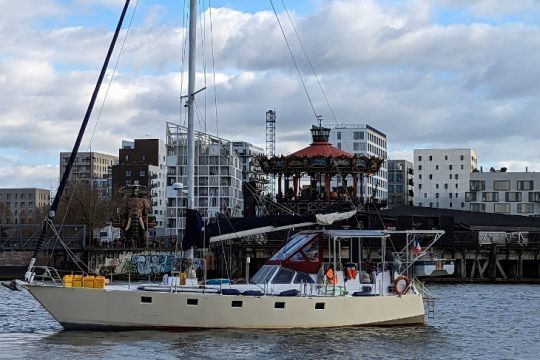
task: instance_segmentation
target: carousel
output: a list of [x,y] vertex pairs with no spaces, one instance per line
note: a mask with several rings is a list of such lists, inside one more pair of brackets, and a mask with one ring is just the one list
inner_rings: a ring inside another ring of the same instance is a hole
[[277,201],[297,207],[303,204],[312,204],[305,207],[306,212],[328,210],[328,204],[337,204],[342,203],[361,207],[374,200],[368,194],[364,194],[364,183],[365,177],[373,175],[379,171],[384,159],[375,156],[353,155],[338,148],[329,143],[330,128],[315,125],[311,127],[312,143],[307,147],[286,156],[281,155],[268,158],[264,156],[260,157],[259,161],[262,171],[269,176],[274,176],[277,181]]

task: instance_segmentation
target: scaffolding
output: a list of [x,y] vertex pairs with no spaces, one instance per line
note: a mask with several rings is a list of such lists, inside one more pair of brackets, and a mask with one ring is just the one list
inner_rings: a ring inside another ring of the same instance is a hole
[[[271,158],[275,156],[276,147],[276,143],[275,139],[276,135],[275,130],[276,119],[276,115],[275,110],[268,110],[266,113],[266,154],[267,158]],[[275,196],[275,175],[270,175],[268,178],[268,191],[272,196],[273,199]]]

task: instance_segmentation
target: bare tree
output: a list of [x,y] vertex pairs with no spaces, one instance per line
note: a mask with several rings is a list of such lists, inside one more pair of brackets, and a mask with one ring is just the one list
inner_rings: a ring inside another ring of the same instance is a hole
[[88,244],[92,247],[94,244],[93,233],[94,229],[100,228],[106,225],[112,218],[116,208],[114,203],[107,199],[102,198],[97,190],[89,185],[87,182],[80,182],[76,183],[70,183],[63,198],[58,210],[56,221],[68,224],[82,224],[86,225],[88,232]]

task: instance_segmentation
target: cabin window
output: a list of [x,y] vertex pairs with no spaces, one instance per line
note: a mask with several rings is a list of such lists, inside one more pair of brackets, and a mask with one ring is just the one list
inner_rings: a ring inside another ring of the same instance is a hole
[[141,299],[141,303],[152,303],[152,297],[144,296],[142,296]]
[[272,278],[278,268],[278,266],[272,265],[264,265],[264,266],[260,268],[251,280],[254,283],[259,284],[263,284],[269,282]]
[[310,275],[306,273],[297,273],[296,278],[295,276],[294,282],[295,284],[306,283],[314,283],[314,281]]
[[285,302],[275,302],[275,308],[278,309],[284,309],[285,307]]
[[325,309],[325,303],[323,302],[319,302],[315,304],[315,309]]
[[187,301],[187,305],[191,305],[194,306],[198,305],[198,299],[189,299],[188,297]]
[[292,280],[295,273],[296,272],[283,268],[281,268],[273,280],[272,283],[277,284],[290,284]]
[[243,306],[243,301],[234,300],[236,301],[232,301],[231,306],[231,307],[235,307],[239,308]]

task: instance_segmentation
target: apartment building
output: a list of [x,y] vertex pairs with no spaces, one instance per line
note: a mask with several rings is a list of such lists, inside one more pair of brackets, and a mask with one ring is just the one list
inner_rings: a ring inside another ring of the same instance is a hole
[[388,160],[388,207],[393,208],[406,205],[413,205],[414,195],[414,175],[413,164],[406,160]]
[[[102,197],[107,198],[111,196],[112,185],[111,180],[112,170],[112,166],[118,164],[118,157],[113,155],[97,152],[79,152],[76,157],[70,174],[69,181],[84,182],[90,183],[99,190]],[[60,180],[64,173],[71,154],[70,152],[60,152]]]
[[329,142],[336,147],[352,154],[372,156],[377,156],[385,159],[379,171],[373,176],[367,177],[364,183],[364,188],[358,191],[362,193],[366,197],[374,196],[380,200],[387,200],[388,196],[388,181],[387,152],[387,138],[384,133],[367,124],[340,124],[332,128],[330,132]]
[[529,216],[540,216],[540,173],[532,172],[508,172],[504,171],[476,172],[471,173],[470,185],[468,190],[465,195],[468,210],[493,213],[507,214]]
[[[241,216],[243,211],[242,172],[241,160],[231,141],[199,131],[195,131],[195,161],[194,206],[201,214],[206,221],[220,213],[229,216]],[[177,235],[182,240],[185,225],[185,217],[187,205],[186,187],[187,163],[187,128],[173,123],[167,123],[167,138],[166,142],[167,150],[167,231],[169,235]],[[182,184],[185,188],[175,188],[174,184]]]
[[50,205],[50,190],[38,188],[4,188],[0,190],[0,203],[4,205],[0,219],[0,223],[10,223],[14,224],[33,223],[39,223],[42,219],[39,217],[44,216],[46,210]]
[[122,141],[122,147],[119,151],[119,164],[112,167],[112,182],[115,195],[118,190],[125,186],[134,185],[140,185],[148,187],[149,192],[151,199],[153,214],[156,218],[157,226],[151,231],[158,236],[165,235],[166,223],[166,211],[167,205],[166,186],[167,178],[166,155],[167,153],[165,143],[159,139],[136,139],[133,141]]
[[469,182],[471,178],[471,173],[477,169],[478,160],[476,152],[472,149],[414,149],[414,205],[418,206],[442,208],[449,208],[461,210],[466,210],[465,192],[469,190]]

